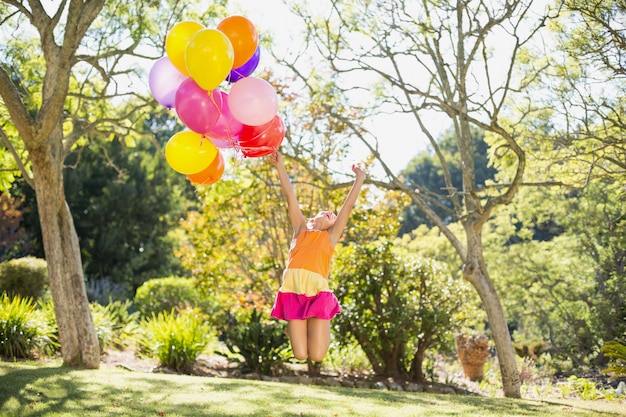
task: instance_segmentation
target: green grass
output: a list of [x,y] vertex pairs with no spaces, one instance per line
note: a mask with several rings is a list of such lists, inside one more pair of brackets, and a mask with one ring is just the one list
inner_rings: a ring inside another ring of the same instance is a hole
[[442,395],[297,385],[256,381],[133,372],[111,367],[103,367],[98,370],[79,370],[61,366],[58,362],[40,363],[16,363],[0,362],[0,416],[215,416],[257,416],[261,417],[296,416],[389,416],[393,417],[416,416],[571,416],[582,417],[623,415],[617,412],[625,408],[626,401],[540,401],[453,395]]

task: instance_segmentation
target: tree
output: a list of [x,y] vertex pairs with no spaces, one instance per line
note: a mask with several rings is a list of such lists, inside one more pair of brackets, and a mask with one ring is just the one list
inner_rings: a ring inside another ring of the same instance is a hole
[[[383,2],[358,1],[344,2],[330,0],[316,6],[317,14],[294,1],[292,9],[306,25],[307,40],[312,47],[304,53],[277,57],[308,89],[331,124],[343,126],[344,138],[365,146],[385,172],[384,178],[370,181],[382,188],[402,191],[451,242],[463,264],[463,276],[476,290],[486,311],[492,336],[496,345],[505,397],[520,397],[520,378],[504,311],[483,256],[482,227],[498,207],[510,202],[521,186],[526,168],[526,154],[522,146],[524,138],[517,135],[516,127],[526,115],[509,110],[515,94],[533,80],[533,73],[521,78],[515,74],[522,47],[544,26],[549,11],[540,9],[530,1],[485,2],[479,1],[422,1],[398,0]],[[397,112],[411,117],[415,133],[421,132],[428,140],[441,166],[445,182],[445,190],[425,189],[424,184],[405,181],[396,175],[380,155],[376,135],[368,130],[367,120],[382,112]],[[499,140],[493,157],[507,159],[513,167],[511,174],[489,187],[480,188],[476,176],[475,143],[472,139],[472,126]],[[457,148],[456,161],[462,169],[462,186],[454,184],[449,163],[436,140],[431,117],[438,114],[448,117],[453,128]],[[456,235],[428,204],[432,195],[448,201],[453,210],[452,220],[462,224],[463,232]],[[314,71],[306,71],[310,58],[316,62]]]
[[[623,267],[625,258],[624,231],[624,202],[615,191],[617,186],[600,182],[590,184],[585,190],[577,191],[542,188],[524,188],[517,199],[490,220],[485,237],[486,258],[494,272],[503,277],[496,285],[505,294],[503,300],[515,331],[516,346],[542,343],[549,348],[555,364],[563,364],[561,371],[570,371],[570,365],[579,370],[603,363],[600,348],[605,341],[618,338],[624,333],[626,312],[625,306],[626,280]],[[552,235],[542,232],[546,224],[560,232]]]
[[[563,2],[561,12],[550,21],[548,36],[551,42],[529,50],[520,69],[534,75],[537,64],[550,69],[539,74],[534,83],[529,84],[525,92],[527,98],[519,101],[527,104],[525,111],[534,115],[528,119],[534,121],[530,128],[537,133],[532,139],[535,147],[528,155],[532,165],[536,167],[531,174],[536,173],[558,179],[557,183],[580,189],[595,181],[603,180],[624,182],[626,174],[624,131],[626,127],[626,95],[624,79],[626,75],[626,64],[623,58],[626,46],[623,24],[626,14],[626,6],[623,1],[598,1],[567,0]],[[621,188],[618,192],[625,193],[626,189]]]
[[65,196],[63,181],[63,165],[69,151],[84,144],[92,137],[117,137],[130,143],[137,138],[137,125],[154,104],[154,100],[144,100],[132,88],[139,71],[132,57],[156,59],[162,53],[164,36],[169,25],[180,16],[182,5],[175,3],[173,8],[153,0],[132,2],[94,0],[87,2],[73,0],[44,4],[38,0],[29,1],[3,0],[0,4],[0,28],[3,38],[3,50],[0,68],[0,92],[3,123],[0,134],[3,145],[14,157],[17,169],[35,190],[52,293],[64,364],[95,368],[99,366],[99,348],[87,301],[78,238]]

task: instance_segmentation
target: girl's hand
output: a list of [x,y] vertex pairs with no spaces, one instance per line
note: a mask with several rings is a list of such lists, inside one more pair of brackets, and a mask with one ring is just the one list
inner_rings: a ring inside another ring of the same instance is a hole
[[282,162],[282,157],[278,150],[276,150],[269,155],[270,161],[273,166],[278,166],[279,163]]
[[352,170],[356,175],[357,179],[358,178],[364,179],[367,176],[367,172],[362,166],[355,164],[352,165]]

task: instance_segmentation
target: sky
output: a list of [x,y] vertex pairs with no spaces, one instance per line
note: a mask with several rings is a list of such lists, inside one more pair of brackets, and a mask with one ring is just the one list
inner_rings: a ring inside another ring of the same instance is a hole
[[[248,18],[255,26],[261,35],[271,33],[275,43],[272,45],[276,53],[280,54],[281,50],[286,51],[295,42],[299,42],[298,35],[300,28],[295,17],[291,16],[287,8],[281,0],[232,0],[232,8],[228,11],[234,14],[240,14]],[[379,139],[380,152],[383,158],[393,171],[397,173],[406,167],[407,163],[420,152],[426,149],[428,143],[425,137],[415,139],[418,128],[417,124],[406,116],[398,115],[381,116],[373,121],[372,130]],[[346,165],[364,159],[367,153],[364,149],[360,152],[355,150],[354,161],[346,161]],[[261,58],[259,68],[269,64]],[[382,171],[377,173],[382,175]]]

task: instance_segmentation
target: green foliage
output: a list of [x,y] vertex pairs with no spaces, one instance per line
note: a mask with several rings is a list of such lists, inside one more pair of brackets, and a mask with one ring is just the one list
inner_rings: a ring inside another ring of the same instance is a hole
[[[234,295],[252,292],[260,296],[259,303],[261,308],[272,301],[280,281],[280,271],[284,268],[289,242],[289,224],[286,207],[278,207],[283,200],[280,188],[271,185],[269,164],[260,161],[252,161],[255,171],[246,163],[232,168],[236,170],[231,177],[224,177],[212,186],[198,189],[198,195],[201,202],[200,212],[190,212],[183,223],[190,243],[183,247],[180,255],[186,268],[193,271],[204,291],[213,294],[226,310],[238,307],[238,298]],[[268,274],[274,279],[268,281]]]
[[[447,168],[450,172],[451,185],[446,184],[444,172],[441,161],[436,155],[432,155],[429,151],[423,151],[411,160],[401,173],[411,188],[419,187],[422,192],[427,192],[433,197],[426,202],[444,222],[449,223],[456,220],[454,215],[452,202],[449,197],[453,193],[451,187],[455,190],[463,190],[463,171],[459,157],[458,141],[454,134],[454,130],[450,128],[442,135],[438,141],[442,157],[446,163]],[[478,188],[483,188],[487,181],[494,179],[495,169],[489,166],[488,154],[484,131],[472,126],[471,133],[475,179]],[[421,224],[425,224],[429,226],[434,226],[433,222],[429,219],[418,209],[416,205],[412,204],[405,209],[400,234],[409,233]]]
[[604,355],[609,358],[609,366],[603,371],[606,373],[610,373],[614,377],[626,377],[626,344],[621,343],[618,341],[609,341],[601,348]]
[[[91,280],[109,279],[114,283],[122,284],[125,290],[130,294],[145,281],[152,277],[183,274],[179,259],[174,254],[174,250],[180,243],[175,231],[179,220],[185,213],[193,196],[193,188],[185,177],[173,171],[149,141],[139,141],[130,149],[120,140],[109,141],[93,139],[89,145],[74,153],[69,155],[64,177],[68,203],[75,216],[74,221],[77,233],[81,239],[81,250],[85,274]],[[164,124],[157,129],[171,131]],[[118,299],[123,299],[125,294],[120,294]]]
[[[462,325],[460,319],[469,290],[462,282],[456,282],[446,275],[436,263],[426,261],[416,256],[403,253],[389,242],[382,241],[368,244],[350,245],[337,250],[332,276],[339,284],[335,292],[342,306],[342,312],[333,321],[336,336],[345,343],[354,338],[366,354],[376,374],[395,377],[408,375],[417,380],[423,379],[422,363],[426,350],[436,345],[443,347],[452,333]],[[415,350],[411,350],[410,346],[415,346]]]
[[43,342],[41,347],[43,355],[52,356],[60,352],[60,345],[55,312],[52,297],[44,300],[38,300],[38,307],[35,312],[36,321],[40,329],[40,336]]
[[271,375],[286,358],[288,347],[288,339],[284,331],[284,326],[277,321],[266,319],[262,311],[252,307],[248,312],[237,316],[230,314],[226,324],[220,331],[220,339],[231,352],[242,356],[245,363],[252,371],[264,375]]
[[14,259],[0,263],[0,292],[5,292],[11,296],[18,295],[35,299],[45,296],[48,286],[48,275],[47,264],[45,260],[32,257],[23,257]]
[[6,293],[2,293],[0,300],[0,356],[11,360],[33,358],[40,348],[46,349],[46,344],[50,343],[51,339],[50,334],[45,332],[45,327],[41,326],[41,322],[37,320],[37,316],[35,312],[35,305],[30,297],[22,297],[18,295],[11,298]]
[[604,341],[617,339],[624,333],[626,326],[625,313],[626,276],[621,265],[626,254],[625,223],[622,214],[625,208],[623,199],[618,196],[613,184],[590,184],[585,191],[573,193],[568,190],[534,189],[527,188],[520,190],[519,197],[490,220],[485,229],[485,258],[491,269],[511,326],[514,330],[514,342],[542,341],[549,345],[553,364],[563,371],[570,371],[572,366],[579,369],[592,366]]
[[174,309],[169,312],[164,311],[157,314],[153,313],[151,317],[141,322],[142,334],[139,339],[140,354],[157,358],[160,365],[180,371],[188,371],[196,360],[199,355],[204,352],[211,340],[210,328],[205,319],[198,310],[185,310],[177,313]]
[[179,277],[167,277],[148,280],[137,289],[133,302],[136,309],[145,317],[174,309],[183,309],[187,307],[198,307],[201,303],[201,297],[196,287],[196,281],[192,279]]
[[343,340],[339,342],[333,339],[328,353],[324,360],[324,364],[328,364],[339,374],[343,374],[347,373],[352,374],[365,374],[371,372],[371,366],[366,355],[356,341],[347,341]]
[[595,381],[583,378],[578,377],[574,375],[568,378],[568,382],[572,387],[573,390],[584,400],[592,400],[597,399],[600,394],[597,385]]
[[90,308],[100,347],[101,354],[108,348],[120,349],[130,346],[135,338],[139,333],[139,311],[131,312],[132,304],[130,300],[123,301],[112,301],[106,305],[102,305],[98,303],[91,303]]

